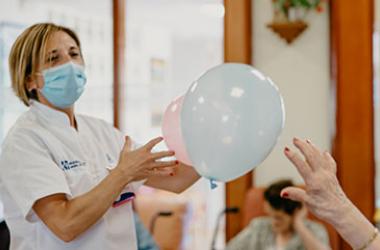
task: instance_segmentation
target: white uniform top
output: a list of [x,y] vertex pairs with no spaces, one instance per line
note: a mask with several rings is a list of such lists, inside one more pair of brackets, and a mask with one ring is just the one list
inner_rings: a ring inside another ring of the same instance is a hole
[[[115,166],[119,158],[119,154],[124,144],[124,136],[115,128],[103,121],[85,116],[77,115],[76,119],[78,131],[71,127],[67,115],[34,101],[30,109],[19,118],[8,134],[3,144],[0,160],[0,192],[4,205],[4,216],[11,233],[11,250],[67,250],[71,249],[86,250],[111,250],[115,249],[136,250],[137,246],[132,207],[130,202],[115,208],[111,207],[99,221],[71,242],[66,243],[54,235],[45,225],[33,211],[32,206],[40,198],[59,193],[64,193],[70,199],[85,193],[95,187],[108,173],[107,167]],[[122,192],[135,192],[141,183],[131,183]],[[100,200],[92,204],[96,207]]]

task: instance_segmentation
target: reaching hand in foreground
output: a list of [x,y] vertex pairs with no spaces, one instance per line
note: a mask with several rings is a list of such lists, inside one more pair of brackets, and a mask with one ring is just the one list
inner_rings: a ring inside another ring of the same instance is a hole
[[286,147],[284,151],[285,155],[295,166],[305,182],[306,190],[294,187],[285,188],[281,193],[282,197],[302,202],[305,204],[309,211],[318,217],[332,224],[341,236],[355,249],[380,249],[380,238],[375,228],[351,202],[344,193],[337,179],[336,172],[337,168],[336,163],[332,157],[328,152],[322,152],[308,140],[304,141],[295,138],[293,141],[294,146],[302,153],[303,157],[298,153]]

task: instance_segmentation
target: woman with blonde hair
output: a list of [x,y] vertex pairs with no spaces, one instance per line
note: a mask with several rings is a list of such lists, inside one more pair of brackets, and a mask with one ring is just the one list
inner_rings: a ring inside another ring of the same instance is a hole
[[0,195],[3,201],[5,219],[10,229],[12,250],[108,249],[137,249],[132,207],[129,201],[134,198],[136,191],[141,184],[178,193],[183,191],[200,178],[192,167],[175,161],[160,161],[164,158],[175,154],[171,151],[152,152],[153,147],[163,140],[155,138],[142,147],[136,148],[129,136],[125,137],[114,127],[101,120],[86,116],[78,115],[74,112],[74,105],[85,89],[86,83],[85,65],[78,36],[68,28],[50,23],[40,23],[27,28],[17,39],[12,48],[9,59],[10,71],[14,92],[25,105],[31,107],[17,121],[9,132],[3,144],[0,159]]

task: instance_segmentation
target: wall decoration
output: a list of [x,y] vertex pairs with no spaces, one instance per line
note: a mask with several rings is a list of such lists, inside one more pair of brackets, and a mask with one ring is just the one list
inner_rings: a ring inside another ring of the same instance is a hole
[[273,10],[273,19],[271,23],[266,26],[271,29],[287,42],[289,45],[304,31],[308,28],[308,24],[306,23],[305,19],[309,11],[323,12],[326,4],[328,0],[272,0]]

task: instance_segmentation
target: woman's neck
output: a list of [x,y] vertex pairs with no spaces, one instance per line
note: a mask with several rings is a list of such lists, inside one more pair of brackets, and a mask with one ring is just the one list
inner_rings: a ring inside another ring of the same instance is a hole
[[71,108],[59,109],[55,108],[55,109],[64,113],[68,116],[70,122],[70,126],[75,128],[76,130],[77,128],[77,126],[74,114],[74,110],[73,107],[69,107]]
[[45,99],[40,97],[39,100],[39,102],[53,109],[64,113],[67,115],[70,122],[70,126],[76,129],[77,129],[77,126],[74,113],[74,107],[73,105],[67,108],[58,108],[54,106]]

